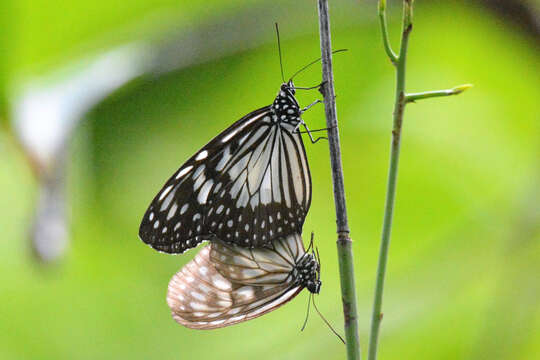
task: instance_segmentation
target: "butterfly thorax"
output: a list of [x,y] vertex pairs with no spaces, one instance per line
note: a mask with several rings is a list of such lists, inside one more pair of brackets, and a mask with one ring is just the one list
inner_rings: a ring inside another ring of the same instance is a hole
[[295,97],[295,90],[292,81],[288,81],[290,82],[282,84],[279,92],[271,106],[271,109],[274,114],[274,121],[287,123],[291,124],[295,126],[301,122],[300,116],[301,112],[299,105]]
[[321,285],[320,276],[320,268],[319,264],[315,258],[311,253],[305,253],[302,258],[298,261],[293,270],[293,276],[295,279],[297,284],[302,286],[308,289],[312,293],[318,294],[320,290]]

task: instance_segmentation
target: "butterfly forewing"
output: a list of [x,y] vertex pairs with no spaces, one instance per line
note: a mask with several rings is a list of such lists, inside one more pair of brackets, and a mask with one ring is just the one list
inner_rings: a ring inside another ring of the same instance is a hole
[[279,120],[273,107],[267,106],[249,114],[235,123],[216,137],[185,163],[167,182],[151,203],[143,218],[139,231],[142,240],[158,250],[170,253],[181,253],[203,241],[216,238],[245,247],[258,247],[265,246],[278,237],[300,232],[311,201],[311,179],[303,142],[293,123]]
[[[274,258],[266,252],[275,252],[279,250],[256,249],[252,250],[219,242],[215,242],[203,248],[196,257],[172,278],[169,284],[167,299],[168,304],[172,311],[173,318],[179,323],[187,327],[199,329],[212,329],[231,325],[260,316],[281,306],[297,295],[303,288],[294,281],[291,274],[294,264],[287,267],[288,262],[277,264],[275,269],[270,269],[270,264],[265,265],[269,270],[260,270],[255,278],[244,270],[249,269],[261,259],[268,259],[289,258],[290,254],[276,254]],[[281,274],[281,281],[275,281],[272,274]],[[296,238],[288,238],[285,242],[295,242]],[[221,259],[218,266],[214,261],[215,257]],[[280,249],[286,249],[287,245]],[[259,253],[265,253],[261,257]]]

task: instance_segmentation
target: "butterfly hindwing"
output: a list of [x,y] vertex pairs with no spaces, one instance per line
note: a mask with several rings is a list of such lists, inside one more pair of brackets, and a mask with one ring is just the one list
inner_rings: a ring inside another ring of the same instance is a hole
[[[278,118],[275,104],[257,110],[245,116],[220,134],[187,161],[167,182],[156,196],[144,216],[139,231],[142,240],[156,249],[167,253],[181,253],[205,240],[219,239],[248,248],[267,246],[274,238],[300,232],[311,201],[311,179],[304,147],[301,136],[296,130],[296,123],[287,121],[285,114]],[[299,110],[295,110],[296,118],[299,122]]]
[[249,249],[236,246],[229,246],[223,243],[217,242],[211,247],[210,256],[212,262],[217,271],[233,281],[238,283],[250,285],[260,285],[277,284],[285,282],[296,264],[304,252],[301,237],[297,234],[291,234],[285,238],[274,241],[271,248]]
[[[257,263],[259,259],[266,258],[268,254],[259,257],[258,252],[274,251],[265,249],[249,249],[241,248],[235,245],[216,242],[203,248],[192,261],[185,265],[170,281],[168,290],[167,301],[175,320],[186,327],[198,329],[212,329],[231,325],[257,317],[276,309],[292,299],[304,288],[295,282],[291,274],[294,265],[284,268],[280,265],[272,270],[269,262],[264,273],[271,273],[282,274],[282,281],[277,282],[269,278],[260,277],[254,282],[251,274],[243,273],[245,265],[252,262]],[[226,257],[221,264],[221,273],[212,259],[222,255]],[[290,256],[284,253],[284,257]]]

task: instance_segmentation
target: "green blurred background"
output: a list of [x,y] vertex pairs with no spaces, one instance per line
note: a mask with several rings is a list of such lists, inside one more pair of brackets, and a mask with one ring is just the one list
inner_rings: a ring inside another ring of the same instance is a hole
[[[243,114],[272,102],[281,81],[272,23],[280,22],[286,76],[319,55],[316,1],[189,1],[185,0],[79,1],[8,0],[0,5],[1,42],[0,85],[2,128],[0,132],[0,281],[0,359],[343,359],[344,347],[313,313],[305,332],[300,332],[307,304],[306,291],[280,310],[243,324],[208,332],[185,329],[172,320],[165,299],[169,278],[197,252],[172,257],[154,252],[137,238],[138,225],[147,205],[168,177],[198,148]],[[425,91],[472,82],[476,87],[460,96],[422,101],[406,109],[395,218],[385,292],[384,315],[380,344],[379,359],[534,359],[540,352],[540,154],[540,61],[538,33],[523,24],[523,20],[491,11],[483,2],[417,1],[409,55],[408,90]],[[361,346],[365,355],[385,194],[394,86],[393,70],[382,49],[374,1],[331,1],[333,46],[350,50],[334,57],[336,87],[350,225],[354,245]],[[69,141],[67,173],[67,202],[70,225],[70,247],[63,257],[49,265],[37,261],[30,250],[29,230],[35,206],[39,183],[11,127],[14,102],[25,83],[62,69],[83,59],[136,40],[164,50],[166,62],[195,52],[194,60],[139,76],[91,107]],[[306,144],[313,180],[313,203],[304,228],[304,238],[313,230],[321,253],[323,288],[317,299],[320,310],[341,333],[342,316],[335,242],[335,226],[327,144]],[[390,29],[394,42],[398,39],[400,1],[390,1]],[[312,129],[324,127],[323,106],[317,106],[303,116]],[[298,76],[295,84],[309,86],[320,82],[320,68],[316,66]],[[306,105],[320,96],[315,91],[299,93],[299,102]],[[172,46],[178,37],[184,40],[179,47]],[[204,49],[207,38],[216,42]],[[224,33],[233,42],[220,41]]]

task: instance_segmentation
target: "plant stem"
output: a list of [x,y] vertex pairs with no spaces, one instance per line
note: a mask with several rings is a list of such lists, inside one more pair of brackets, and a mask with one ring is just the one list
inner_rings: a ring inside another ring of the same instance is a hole
[[347,353],[347,359],[352,360],[360,359],[360,354],[358,334],[358,324],[352,247],[352,241],[349,236],[349,228],[347,216],[340,143],[338,127],[332,64],[332,55],[328,0],[318,0],[318,4],[323,81],[320,90],[324,97],[326,120],[328,129],[328,136],[332,173],[338,238],[337,245],[344,318],[344,323]]
[[[396,70],[396,91],[393,118],[393,124],[391,150],[386,199],[382,234],[376,280],[376,284],[373,307],[368,355],[368,360],[375,360],[377,356],[377,348],[380,325],[383,316],[381,311],[385,276],[392,224],[398,168],[400,148],[401,132],[403,116],[405,105],[405,78],[406,60],[409,36],[412,29],[412,1],[404,0],[403,13],[403,24],[400,51],[395,64]],[[382,9],[379,5],[379,13]],[[384,18],[384,14],[380,18]],[[384,13],[384,6],[382,10]]]
[[396,88],[394,110],[391,149],[386,198],[382,232],[373,306],[368,355],[368,360],[375,360],[377,356],[378,339],[381,321],[383,317],[382,310],[382,303],[387,260],[391,233],[397,180],[401,135],[404,110],[407,103],[426,98],[446,96],[459,94],[472,86],[468,84],[455,87],[451,89],[405,94],[405,87],[406,61],[409,37],[412,30],[413,6],[413,0],[403,0],[402,32],[400,50],[397,57],[392,50],[388,37],[386,21],[386,0],[379,0],[378,12],[381,28],[385,52],[396,69]]

